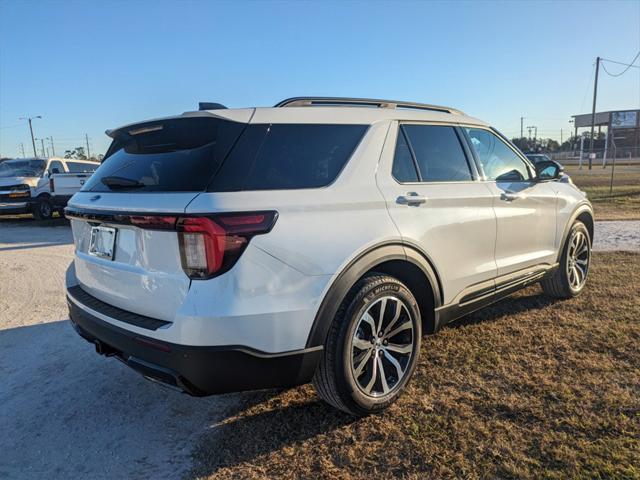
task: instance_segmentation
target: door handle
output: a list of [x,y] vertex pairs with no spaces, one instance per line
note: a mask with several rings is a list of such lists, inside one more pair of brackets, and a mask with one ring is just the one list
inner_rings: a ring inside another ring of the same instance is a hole
[[411,206],[418,206],[422,204],[426,203],[427,199],[426,197],[422,196],[415,192],[409,192],[405,195],[399,196],[397,199],[397,203],[401,204],[405,204]]
[[505,192],[501,193],[500,198],[501,200],[510,202],[518,199],[521,198],[521,195],[513,192]]

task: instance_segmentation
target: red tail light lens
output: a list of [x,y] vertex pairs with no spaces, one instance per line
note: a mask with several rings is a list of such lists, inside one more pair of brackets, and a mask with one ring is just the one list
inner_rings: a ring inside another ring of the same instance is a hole
[[155,216],[130,216],[129,220],[132,225],[142,228],[157,230],[174,230],[178,219],[174,216]]
[[261,213],[231,214],[222,214],[209,217],[184,217],[179,219],[176,226],[179,232],[180,250],[183,269],[191,279],[204,279],[219,275],[229,270],[239,258],[253,236],[269,232],[275,223],[277,216],[277,212],[259,212]]

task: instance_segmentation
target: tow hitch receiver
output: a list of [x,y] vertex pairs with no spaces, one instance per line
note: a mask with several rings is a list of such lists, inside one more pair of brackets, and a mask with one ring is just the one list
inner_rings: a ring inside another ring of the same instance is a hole
[[108,357],[116,355],[118,352],[114,349],[108,345],[105,344],[99,340],[94,340],[95,349],[98,354]]

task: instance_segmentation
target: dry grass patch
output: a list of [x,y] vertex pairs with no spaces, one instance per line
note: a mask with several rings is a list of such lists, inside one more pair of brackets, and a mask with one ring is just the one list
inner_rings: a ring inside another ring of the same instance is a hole
[[309,386],[283,391],[272,391],[237,395],[242,408],[224,413],[224,419],[203,438],[196,455],[198,466],[194,474],[200,478],[376,478],[387,477],[428,478],[640,478],[640,255],[629,253],[594,254],[593,270],[586,290],[580,298],[557,302],[543,295],[538,286],[528,288],[513,297],[466,318],[425,339],[416,375],[401,400],[382,415],[355,420],[322,404]]
[[640,165],[620,165],[615,168],[612,194],[610,191],[610,180],[611,168],[604,169],[600,166],[595,166],[590,172],[585,166],[581,171],[574,166],[567,167],[567,172],[577,186],[588,194],[588,198],[592,202],[597,220],[640,220]]

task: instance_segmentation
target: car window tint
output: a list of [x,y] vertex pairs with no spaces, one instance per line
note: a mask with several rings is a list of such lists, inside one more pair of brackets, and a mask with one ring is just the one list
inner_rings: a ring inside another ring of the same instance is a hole
[[530,180],[530,173],[524,161],[501,139],[496,135],[488,130],[472,128],[465,128],[470,138],[471,144],[482,166],[485,176],[491,180],[516,182]]
[[57,173],[65,173],[65,170],[63,165],[62,162],[58,161],[51,161],[49,165],[49,171],[52,172],[56,169],[57,169]]
[[351,156],[367,129],[367,125],[285,124],[254,124],[247,128],[211,183],[209,191],[263,190],[317,188],[330,184],[337,176]]
[[405,132],[416,159],[422,181],[427,182],[458,181],[467,181],[472,180],[471,172],[463,149],[457,134],[452,126],[419,125],[403,125],[402,128]]
[[85,184],[83,191],[115,191],[119,192],[144,191],[203,191],[246,126],[246,124],[208,117],[189,117],[185,118],[169,119],[140,124],[118,132],[101,165]]
[[405,138],[405,134],[399,128],[392,172],[393,177],[400,182],[418,182],[419,180],[411,152]]
[[99,165],[90,163],[80,162],[74,162],[68,161],[66,162],[69,172],[74,173],[89,173],[94,172]]

